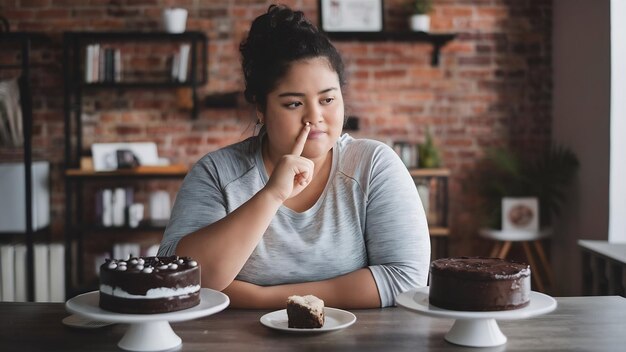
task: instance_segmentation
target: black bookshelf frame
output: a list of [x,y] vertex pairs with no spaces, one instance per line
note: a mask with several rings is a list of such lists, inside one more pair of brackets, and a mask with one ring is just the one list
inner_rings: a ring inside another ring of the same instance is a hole
[[[29,32],[0,32],[0,43],[17,43],[20,47],[20,64],[6,64],[0,65],[0,70],[8,69],[11,70],[20,70],[19,84],[20,92],[20,107],[22,111],[23,129],[23,146],[24,154],[23,158],[25,181],[25,218],[26,222],[25,226],[26,258],[26,263],[27,301],[34,302],[35,293],[34,290],[34,242],[35,232],[32,225],[33,216],[32,211],[32,198],[33,194],[32,185],[32,164],[33,160],[32,151],[32,127],[33,123],[31,86],[30,83],[30,70],[33,65],[30,61],[30,55],[32,44],[35,42],[40,43],[49,41],[47,37],[41,33]],[[40,230],[45,232],[49,227]]]
[[[66,209],[65,220],[66,276],[66,294],[68,298],[93,289],[92,285],[84,281],[84,260],[83,245],[85,234],[92,232],[109,233],[115,230],[124,231],[163,231],[165,226],[150,224],[143,224],[137,228],[122,227],[107,228],[87,223],[84,218],[83,209],[83,188],[86,182],[110,181],[127,183],[145,179],[183,179],[186,173],[159,173],[158,171],[134,175],[113,172],[87,175],[71,175],[67,170],[80,169],[80,159],[83,153],[82,118],[82,96],[100,90],[119,90],[142,89],[154,90],[163,89],[191,88],[193,102],[191,117],[197,118],[200,105],[197,94],[198,88],[208,81],[208,39],[205,33],[194,31],[179,33],[122,31],[112,32],[63,32],[63,67],[64,89],[65,139],[65,183]],[[98,82],[85,83],[82,67],[83,50],[88,44],[99,43],[176,43],[187,42],[191,44],[189,78],[186,82],[166,81]],[[72,251],[74,241],[76,245],[76,252]],[[76,267],[76,278],[72,273]]]
[[438,66],[440,62],[440,52],[443,47],[458,35],[454,33],[438,33],[407,31],[383,31],[381,32],[325,32],[328,37],[333,41],[349,41],[372,42],[380,42],[384,41],[393,42],[420,42],[429,43],[434,47],[431,55],[431,66]]

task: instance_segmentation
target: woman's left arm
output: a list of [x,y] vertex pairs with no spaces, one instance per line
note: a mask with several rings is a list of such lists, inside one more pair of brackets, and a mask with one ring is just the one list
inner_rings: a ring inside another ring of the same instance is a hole
[[405,166],[393,150],[385,145],[379,145],[373,154],[371,175],[367,187],[368,202],[365,229],[365,236],[369,265],[380,294],[381,306],[385,307],[394,305],[396,295],[417,287],[426,286],[430,261],[430,239],[426,216],[413,179]]
[[381,302],[376,284],[371,272],[367,267],[353,272],[327,280],[271,286],[260,286],[235,279],[223,292],[229,296],[231,302],[229,307],[234,308],[257,309],[279,309],[285,307],[287,298],[292,295],[305,295],[312,294],[324,300],[326,306],[346,309],[377,308],[381,306]]

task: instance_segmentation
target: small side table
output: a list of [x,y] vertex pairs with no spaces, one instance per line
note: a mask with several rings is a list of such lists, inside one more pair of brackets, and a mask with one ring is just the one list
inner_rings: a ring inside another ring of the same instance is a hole
[[[538,231],[502,230],[488,229],[484,228],[480,230],[480,235],[484,238],[496,241],[490,253],[490,257],[495,257],[505,259],[514,243],[517,242],[521,243],[526,257],[532,271],[531,277],[539,292],[546,292],[546,287],[551,287],[554,280],[551,266],[546,256],[542,241],[552,235],[552,229],[548,228]],[[545,278],[543,276],[542,270],[545,274]],[[541,268],[536,264],[541,264]]]

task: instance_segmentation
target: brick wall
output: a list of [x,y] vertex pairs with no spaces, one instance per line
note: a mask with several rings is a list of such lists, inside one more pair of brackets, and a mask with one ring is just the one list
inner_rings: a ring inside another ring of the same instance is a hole
[[[473,193],[475,174],[486,146],[510,145],[526,153],[542,152],[551,139],[551,18],[552,4],[550,0],[519,1],[507,0],[436,0],[431,26],[433,31],[458,33],[458,37],[443,49],[440,66],[430,67],[430,46],[423,43],[381,42],[336,42],[347,63],[349,85],[345,91],[348,113],[360,117],[360,130],[352,135],[388,141],[422,142],[427,129],[431,130],[436,144],[442,153],[444,164],[452,170],[451,197],[452,254],[486,254],[483,244],[476,239],[477,218],[473,212],[479,200]],[[13,30],[46,32],[53,40],[34,53],[34,60],[43,65],[33,71],[35,115],[33,143],[35,156],[53,161],[52,215],[56,237],[62,233],[64,208],[63,163],[63,107],[60,39],[62,31],[117,30],[155,30],[159,28],[161,8],[175,4],[189,9],[188,29],[205,31],[209,38],[209,82],[201,89],[200,98],[210,94],[241,90],[242,84],[237,47],[252,19],[265,10],[270,2],[257,0],[204,1],[196,0],[170,1],[166,0],[4,0],[0,6],[0,15],[9,19]],[[203,108],[198,120],[192,120],[187,112],[177,108],[175,91],[106,91],[86,94],[84,103],[85,145],[98,141],[123,141],[154,140],[158,142],[159,154],[179,163],[191,164],[207,152],[251,135],[254,116],[250,107],[219,109]],[[388,29],[406,30],[408,14],[404,0],[385,0],[385,21]],[[293,0],[283,2],[305,11],[309,17],[317,21],[317,0]],[[20,150],[0,148],[0,161],[20,156]],[[2,49],[1,62],[14,60],[15,56]]]

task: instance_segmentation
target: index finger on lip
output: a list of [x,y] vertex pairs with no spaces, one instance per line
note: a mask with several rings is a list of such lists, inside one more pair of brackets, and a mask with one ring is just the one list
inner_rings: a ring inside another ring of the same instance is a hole
[[296,140],[296,141],[292,150],[292,154],[300,156],[302,154],[310,129],[310,123],[307,122],[305,126],[302,129]]

